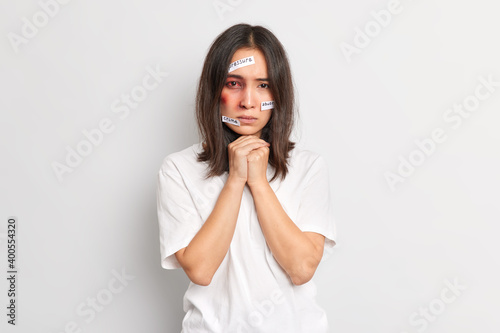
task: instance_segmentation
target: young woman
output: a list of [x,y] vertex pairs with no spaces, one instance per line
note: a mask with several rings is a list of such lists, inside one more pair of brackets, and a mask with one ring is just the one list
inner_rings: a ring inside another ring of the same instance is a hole
[[229,28],[216,38],[206,57],[197,92],[196,115],[202,142],[166,157],[159,172],[157,197],[162,267],[167,269],[182,268],[191,281],[184,298],[185,317],[182,323],[183,332],[328,332],[327,316],[315,301],[316,288],[311,280],[323,256],[324,248],[335,246],[335,230],[329,191],[328,169],[324,159],[316,153],[298,148],[290,139],[294,118],[294,94],[290,67],[284,48],[275,36],[264,27],[239,24]]

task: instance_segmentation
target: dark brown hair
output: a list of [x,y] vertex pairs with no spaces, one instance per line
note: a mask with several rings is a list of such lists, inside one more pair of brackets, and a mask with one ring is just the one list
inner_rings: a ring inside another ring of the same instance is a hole
[[196,101],[196,116],[200,135],[205,144],[202,151],[198,156],[198,162],[208,162],[207,178],[220,175],[229,169],[227,145],[241,136],[221,122],[220,103],[220,97],[228,72],[230,62],[235,52],[242,48],[251,48],[260,50],[266,58],[269,83],[269,87],[275,103],[269,121],[262,130],[261,139],[270,143],[269,163],[275,170],[271,181],[278,177],[284,179],[288,171],[287,164],[290,150],[294,149],[295,143],[290,141],[290,137],[293,127],[295,116],[295,109],[294,90],[289,62],[285,51],[282,45],[272,32],[261,26],[253,26],[246,24],[238,24],[231,27],[219,35],[212,44],[206,57],[198,86]]

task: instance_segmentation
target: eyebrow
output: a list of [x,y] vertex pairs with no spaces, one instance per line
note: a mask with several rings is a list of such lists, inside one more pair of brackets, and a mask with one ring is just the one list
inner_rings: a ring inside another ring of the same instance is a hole
[[[228,74],[227,78],[235,78],[243,80],[244,79],[243,76],[235,74]],[[260,81],[269,81],[269,79],[267,78],[258,78],[255,80]]]

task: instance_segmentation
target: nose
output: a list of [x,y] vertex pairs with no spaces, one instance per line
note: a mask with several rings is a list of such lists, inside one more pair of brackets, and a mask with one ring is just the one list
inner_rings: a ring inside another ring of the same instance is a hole
[[245,87],[242,92],[242,94],[240,102],[240,107],[245,109],[249,109],[257,107],[256,106],[256,98],[255,93],[251,88],[247,87]]

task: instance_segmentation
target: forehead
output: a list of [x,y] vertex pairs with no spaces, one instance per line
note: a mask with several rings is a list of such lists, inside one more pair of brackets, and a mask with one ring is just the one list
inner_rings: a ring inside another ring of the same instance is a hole
[[229,73],[230,74],[240,75],[244,76],[267,77],[267,64],[265,58],[263,54],[260,50],[256,49],[248,48],[241,48],[236,51],[231,59],[231,63],[248,57],[253,56],[255,61],[256,62],[252,65],[241,67]]

